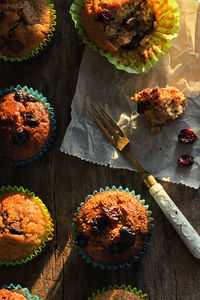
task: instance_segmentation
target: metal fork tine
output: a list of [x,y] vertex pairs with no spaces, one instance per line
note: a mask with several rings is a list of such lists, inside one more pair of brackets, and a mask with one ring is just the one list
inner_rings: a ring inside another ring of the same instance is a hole
[[102,124],[95,116],[95,115],[88,110],[88,112],[90,115],[98,125],[101,130],[106,136],[108,140],[112,143],[113,143],[113,139],[111,135],[110,135],[106,129]]
[[96,112],[100,118],[111,132],[115,139],[118,139],[119,136],[118,135],[112,126],[109,122],[100,111],[98,111],[96,107],[92,104],[91,105]]
[[122,135],[123,136],[126,134],[124,132],[118,125],[106,111],[102,105],[99,101],[96,101],[96,102],[100,108],[101,108],[104,113],[108,118],[110,121],[117,129]]

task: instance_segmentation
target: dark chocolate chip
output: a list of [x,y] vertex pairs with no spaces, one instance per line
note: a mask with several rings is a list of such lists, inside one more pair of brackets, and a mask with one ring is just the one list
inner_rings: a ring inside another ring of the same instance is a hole
[[22,234],[22,231],[20,226],[20,222],[14,222],[9,225],[9,230],[11,234],[20,235]]
[[137,112],[140,114],[144,114],[144,113],[148,108],[150,104],[150,103],[146,101],[144,102],[138,102],[137,108]]
[[7,42],[7,46],[13,53],[17,54],[21,52],[24,47],[24,45],[20,42],[17,40],[10,40]]
[[90,224],[91,224],[93,233],[98,234],[102,233],[102,232],[106,227],[108,223],[108,221],[104,216],[98,215],[100,216],[97,216],[94,218],[93,219]]
[[13,133],[12,134],[11,139],[12,137],[12,143],[15,145],[19,146],[26,142],[28,140],[29,134],[27,130],[23,129],[19,129]]
[[127,247],[129,247],[133,245],[135,241],[135,233],[129,228],[125,226],[123,227],[119,230],[120,234],[120,242],[124,243]]

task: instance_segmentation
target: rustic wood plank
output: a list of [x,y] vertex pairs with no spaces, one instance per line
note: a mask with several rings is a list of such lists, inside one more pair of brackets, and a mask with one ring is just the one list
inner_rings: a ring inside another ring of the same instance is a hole
[[[55,224],[55,236],[53,240],[38,258],[22,266],[12,267],[0,266],[0,284],[19,283],[23,286],[27,286],[31,291],[43,299],[64,300],[84,300],[99,288],[112,284],[130,284],[146,291],[149,295],[149,299],[174,300],[200,300],[200,275],[199,262],[192,257],[141,182],[137,173],[126,170],[118,170],[92,164],[61,153],[59,149],[65,130],[70,121],[71,102],[74,94],[83,48],[68,12],[71,1],[54,0],[57,12],[57,32],[50,46],[40,55],[31,60],[21,63],[10,63],[0,62],[0,88],[18,84],[31,86],[44,94],[55,109],[57,120],[57,138],[51,150],[42,158],[27,166],[11,167],[6,159],[0,159],[0,184],[21,185],[30,189],[43,199],[52,214]],[[153,212],[155,227],[152,234],[150,246],[142,258],[136,265],[117,271],[103,271],[85,263],[77,254],[72,242],[72,219],[76,208],[86,195],[106,185],[110,186],[114,185],[132,188],[146,200]],[[196,190],[180,185],[162,182],[163,185],[175,202],[200,233],[199,213],[200,209],[200,189]]]

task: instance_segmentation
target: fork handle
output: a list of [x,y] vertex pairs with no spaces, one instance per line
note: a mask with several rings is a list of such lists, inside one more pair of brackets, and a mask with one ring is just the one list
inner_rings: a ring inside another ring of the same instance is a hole
[[157,183],[150,188],[149,191],[161,209],[172,225],[193,256],[196,258],[200,259],[200,237],[199,235],[178,208],[163,188],[159,183]]

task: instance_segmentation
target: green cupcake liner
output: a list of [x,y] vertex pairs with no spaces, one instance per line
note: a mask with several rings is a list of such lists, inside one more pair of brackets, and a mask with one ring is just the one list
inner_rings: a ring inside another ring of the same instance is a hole
[[25,165],[32,162],[36,160],[45,154],[52,145],[53,142],[56,134],[56,121],[54,111],[53,109],[47,101],[47,99],[40,93],[36,90],[33,90],[33,88],[29,88],[26,86],[22,87],[19,85],[16,86],[18,87],[14,87],[12,86],[8,88],[7,87],[3,90],[0,90],[0,97],[9,93],[14,92],[12,91],[23,90],[29,92],[40,99],[46,106],[49,112],[50,120],[51,118],[50,132],[49,136],[43,148],[39,150],[37,154],[30,158],[25,160],[16,161],[12,161],[11,164],[12,165],[18,166],[21,165]]
[[47,38],[35,49],[30,53],[25,56],[17,58],[15,57],[8,57],[0,53],[0,59],[3,59],[4,61],[17,62],[21,62],[28,59],[32,58],[44,49],[49,43],[54,34],[55,30],[56,22],[56,11],[54,8],[54,4],[51,3],[51,0],[45,0],[49,5],[51,10],[52,16],[52,23],[51,30]]
[[146,292],[144,295],[142,291],[143,290],[137,290],[137,288],[136,287],[132,288],[130,285],[126,286],[125,284],[120,285],[120,286],[116,284],[114,285],[109,285],[106,289],[106,287],[101,288],[103,289],[98,289],[95,294],[94,292],[91,297],[88,297],[88,300],[93,300],[95,297],[108,290],[121,289],[131,292],[134,294],[139,296],[145,300],[148,300]]
[[102,264],[95,261],[91,258],[88,255],[84,250],[84,249],[76,245],[77,251],[78,249],[78,253],[82,258],[82,259],[86,260],[87,263],[91,263],[94,267],[99,267],[103,270],[105,269],[110,270],[114,269],[115,270],[120,269],[131,266],[132,264],[137,262],[144,253],[150,243],[149,242],[150,235],[152,230],[154,226],[153,222],[152,224],[153,219],[150,215],[153,213],[149,210],[149,205],[145,205],[145,200],[141,199],[140,195],[136,195],[134,190],[130,192],[128,188],[123,189],[121,186],[117,188],[118,187],[112,186],[110,189],[107,185],[104,189],[102,188],[101,187],[99,191],[95,190],[92,195],[88,195],[85,199],[85,201],[80,203],[80,205],[77,209],[76,214],[75,212],[72,225],[73,229],[72,233],[73,239],[74,240],[76,240],[77,234],[75,223],[76,218],[83,205],[93,196],[98,193],[100,193],[104,191],[114,190],[127,192],[134,195],[134,197],[137,197],[141,203],[142,203],[145,208],[147,212],[150,223],[150,225],[149,232],[145,234],[144,241],[144,245],[142,250],[129,261],[119,264]]
[[171,44],[169,41],[177,36],[180,28],[179,21],[180,15],[179,10],[179,6],[175,0],[151,0],[149,1],[153,6],[156,17],[157,27],[156,25],[152,33],[148,42],[146,42],[144,46],[141,46],[134,50],[119,50],[113,53],[99,49],[96,45],[89,41],[86,34],[81,26],[80,20],[80,16],[83,5],[85,0],[75,0],[72,4],[70,8],[70,13],[75,24],[75,28],[78,29],[78,34],[82,36],[83,41],[87,46],[95,51],[99,51],[101,55],[107,58],[110,63],[114,64],[117,69],[125,71],[129,73],[135,74],[147,72],[153,67],[154,67],[164,54],[166,54],[171,46]]
[[3,289],[11,290],[20,294],[24,296],[25,298],[30,299],[37,300],[41,300],[38,296],[34,295],[32,295],[28,289],[29,288],[22,288],[20,284],[19,286],[19,284],[15,286],[15,285],[11,283],[11,284],[7,286],[8,285],[3,285],[2,288]]
[[43,251],[42,250],[46,247],[46,242],[51,241],[53,237],[54,225],[50,214],[47,208],[40,198],[35,195],[34,193],[29,191],[29,189],[24,189],[21,185],[20,187],[14,186],[9,186],[1,186],[0,189],[0,194],[1,192],[10,191],[16,191],[24,193],[32,197],[35,202],[43,211],[46,217],[47,222],[46,229],[47,234],[46,239],[35,251],[26,258],[24,258],[20,260],[10,261],[6,261],[0,260],[0,265],[14,266],[22,264],[32,260],[34,258],[39,254]]

